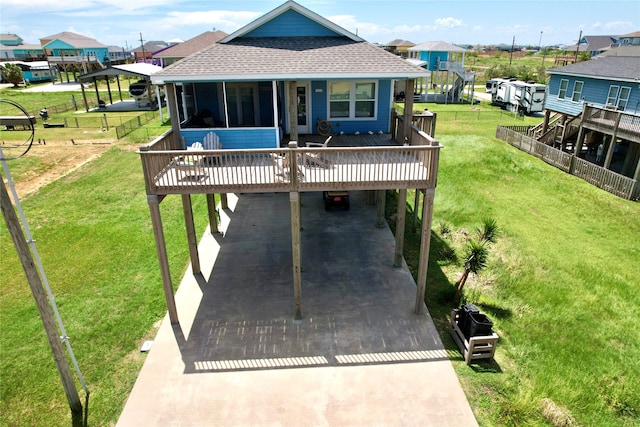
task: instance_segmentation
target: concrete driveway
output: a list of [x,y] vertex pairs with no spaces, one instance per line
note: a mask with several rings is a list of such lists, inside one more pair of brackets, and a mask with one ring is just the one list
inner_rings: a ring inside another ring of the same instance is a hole
[[324,211],[320,193],[304,193],[302,201],[302,297],[303,321],[294,322],[289,203],[287,194],[230,195],[230,209],[221,212],[224,237],[206,232],[199,246],[203,276],[187,271],[176,295],[180,326],[172,326],[165,317],[117,425],[122,426],[477,426],[475,419],[431,319],[428,313],[418,316],[412,313],[416,286],[406,266],[393,269],[394,238],[389,228],[375,229],[375,206],[367,205],[365,194],[354,192],[350,211]]

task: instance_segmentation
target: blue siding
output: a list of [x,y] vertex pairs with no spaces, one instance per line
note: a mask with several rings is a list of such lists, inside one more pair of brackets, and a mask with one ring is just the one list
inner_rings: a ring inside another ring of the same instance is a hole
[[279,142],[277,136],[277,130],[272,128],[237,128],[233,129],[219,128],[214,129],[183,129],[179,132],[185,141],[187,147],[198,141],[202,142],[207,134],[213,131],[219,136],[223,149],[244,149],[267,148],[279,148]]
[[421,51],[418,59],[429,62],[427,67],[429,71],[438,71],[438,60],[443,61],[448,61],[448,52],[426,51]]
[[[545,104],[545,108],[570,114],[576,109],[575,104],[580,104],[571,101],[574,85],[576,81],[582,81],[584,84],[581,97],[585,102],[602,106],[606,104],[608,94],[611,85],[615,85],[621,87],[627,87],[631,89],[630,96],[625,111],[633,113],[640,113],[640,90],[637,84],[616,80],[595,79],[578,76],[570,76],[553,74],[550,79],[549,88],[549,95]],[[568,79],[567,93],[566,98],[562,100],[557,99],[561,79]]]
[[309,36],[316,37],[337,36],[340,35],[331,30],[304,16],[293,10],[289,10],[276,17],[243,36],[245,37],[300,37]]
[[[378,99],[377,106],[377,119],[336,119],[330,120],[333,128],[336,132],[343,132],[347,134],[352,134],[356,132],[365,133],[369,131],[376,132],[381,131],[387,134],[390,130],[391,90],[392,80],[381,80],[377,82]],[[324,120],[328,119],[328,100],[327,81],[313,81],[311,87],[313,122],[314,126],[318,120]],[[315,125],[312,133],[316,133]]]

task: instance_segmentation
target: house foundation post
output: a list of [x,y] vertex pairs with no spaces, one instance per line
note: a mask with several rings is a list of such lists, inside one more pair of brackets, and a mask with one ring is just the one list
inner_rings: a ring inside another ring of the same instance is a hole
[[548,128],[549,121],[550,117],[550,110],[545,110],[545,112],[543,122],[541,135],[543,135],[547,132]]
[[297,81],[288,81],[288,91],[287,110],[289,127],[290,141],[298,141],[298,129],[297,94],[296,92],[297,88]]
[[208,194],[206,195],[208,214],[211,234],[219,233],[217,215],[216,209],[215,194]]
[[197,246],[197,241],[192,208],[191,196],[187,194],[182,196],[182,200],[188,244],[192,268],[192,272],[196,274],[201,272],[200,264]]
[[386,194],[386,190],[376,190],[376,228],[385,228],[385,217],[384,219],[385,212]]
[[415,307],[414,313],[420,315],[423,310],[426,288],[427,272],[429,255],[433,208],[435,193],[435,188],[428,188],[423,192],[425,193],[423,201],[422,212],[421,242],[420,251],[420,256]]
[[398,268],[402,267],[404,239],[406,213],[406,205],[407,189],[400,189],[398,197],[398,204],[395,239],[395,246],[394,267]]
[[412,233],[415,234],[417,230],[418,213],[418,209],[420,205],[420,200],[421,190],[419,189],[415,189],[414,203],[413,212],[413,216]]
[[222,193],[220,194],[221,204],[221,208],[224,209],[228,209],[228,200],[227,193]]
[[293,276],[294,291],[295,311],[295,320],[302,320],[301,303],[301,252],[300,245],[301,241],[300,222],[300,201],[298,192],[290,192],[291,233],[292,237],[292,254]]
[[161,274],[166,303],[171,324],[179,324],[178,319],[177,312],[173,290],[165,241],[159,204],[162,199],[156,195],[147,195],[147,199],[150,211],[157,253]]
[[622,117],[622,113],[618,113],[615,121],[613,134],[611,136],[611,140],[606,156],[604,163],[605,169],[609,169],[611,164],[616,144],[617,134],[621,117]]
[[[177,113],[179,111],[177,103],[177,97],[175,91],[175,84],[171,83],[167,83],[165,86],[166,96],[166,102],[168,110],[174,111],[177,114],[170,114],[170,119],[171,125],[175,138],[180,142],[180,129],[179,116]],[[186,147],[182,147],[183,149]]]
[[407,143],[411,144],[412,133],[411,131],[412,127],[414,94],[415,80],[411,79],[406,81],[405,96],[404,125],[403,123],[403,139],[402,143]]

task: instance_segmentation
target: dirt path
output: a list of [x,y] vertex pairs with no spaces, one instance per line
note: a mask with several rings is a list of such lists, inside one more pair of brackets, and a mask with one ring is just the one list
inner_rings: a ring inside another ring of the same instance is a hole
[[18,196],[23,198],[35,193],[41,188],[63,177],[98,158],[105,152],[113,147],[114,141],[110,140],[93,140],[76,141],[75,145],[68,141],[57,141],[47,140],[46,145],[34,143],[27,156],[39,159],[33,168],[27,171],[21,170],[13,165],[13,161],[8,162]]

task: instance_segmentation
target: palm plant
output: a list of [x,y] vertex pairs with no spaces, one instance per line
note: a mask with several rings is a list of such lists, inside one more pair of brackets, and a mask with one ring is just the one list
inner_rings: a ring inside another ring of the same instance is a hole
[[473,239],[468,242],[464,258],[464,271],[460,278],[456,283],[457,289],[453,302],[457,305],[460,299],[464,287],[470,273],[477,274],[486,267],[489,253],[489,244],[495,242],[498,232],[497,222],[493,218],[489,218],[484,220],[482,229],[477,230],[478,236],[477,240]]

